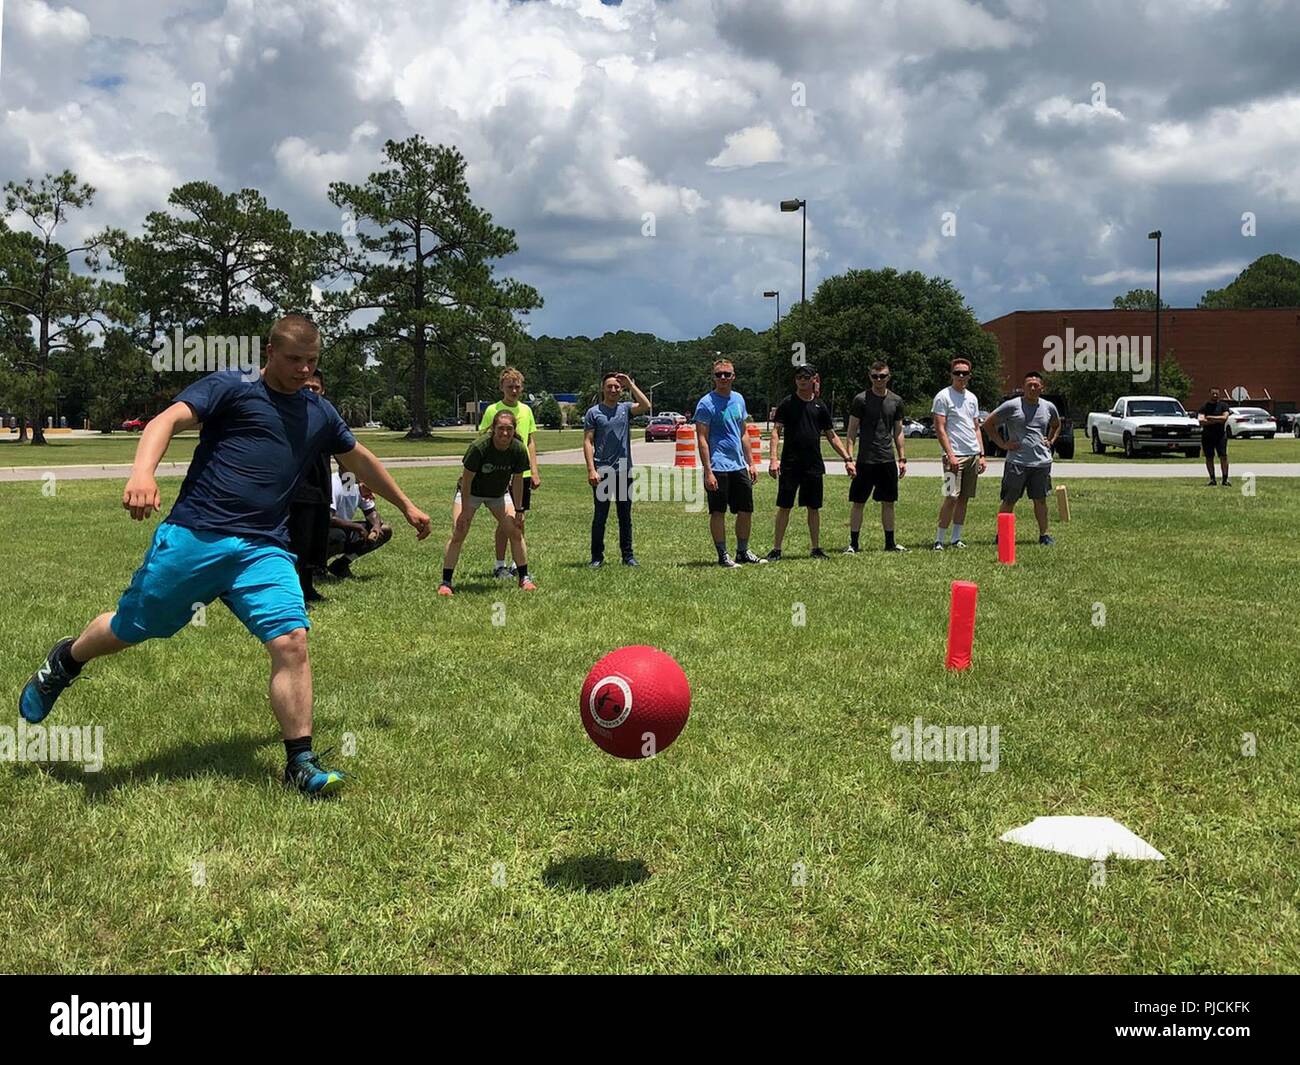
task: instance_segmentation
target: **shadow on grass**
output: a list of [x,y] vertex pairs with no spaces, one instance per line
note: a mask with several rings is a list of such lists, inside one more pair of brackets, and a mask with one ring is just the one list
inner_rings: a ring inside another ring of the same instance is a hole
[[114,791],[126,785],[157,780],[167,781],[191,779],[206,775],[218,775],[249,783],[265,784],[268,773],[254,761],[255,751],[277,743],[268,738],[245,735],[225,740],[199,744],[178,744],[158,754],[129,766],[108,767],[96,773],[85,772],[76,763],[56,762],[21,766],[19,772],[42,772],[62,783],[82,785],[87,803],[107,801]]
[[643,860],[623,860],[601,855],[587,855],[574,857],[551,863],[542,873],[542,881],[549,887],[560,890],[595,892],[611,890],[616,887],[639,883],[649,878],[650,872]]

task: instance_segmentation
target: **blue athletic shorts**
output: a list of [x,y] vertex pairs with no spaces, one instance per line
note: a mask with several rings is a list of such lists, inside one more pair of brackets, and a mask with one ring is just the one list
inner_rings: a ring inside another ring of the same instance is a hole
[[169,637],[191,622],[196,605],[206,605],[219,597],[259,641],[264,642],[299,628],[310,628],[294,558],[287,550],[271,542],[192,529],[166,522],[159,525],[147,554],[120,599],[110,629],[119,640],[134,644],[150,638]]

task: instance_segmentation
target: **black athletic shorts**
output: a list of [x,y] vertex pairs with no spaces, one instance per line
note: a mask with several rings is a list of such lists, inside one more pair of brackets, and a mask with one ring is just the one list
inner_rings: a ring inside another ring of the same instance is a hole
[[858,463],[857,472],[850,485],[849,499],[853,503],[865,503],[871,498],[874,490],[874,497],[877,502],[896,502],[899,496],[899,480],[897,464],[893,461],[876,463]]
[[809,470],[789,469],[783,466],[779,474],[776,504],[779,509],[788,509],[795,506],[797,494],[798,506],[809,509],[820,509],[823,504],[824,474]]
[[753,487],[747,468],[736,471],[713,471],[719,487],[716,491],[706,491],[709,513],[723,513],[729,508],[732,514],[753,513]]
[[1204,456],[1209,457],[1216,452],[1221,457],[1227,457],[1227,437],[1225,432],[1209,433],[1203,431],[1201,437],[1201,444]]

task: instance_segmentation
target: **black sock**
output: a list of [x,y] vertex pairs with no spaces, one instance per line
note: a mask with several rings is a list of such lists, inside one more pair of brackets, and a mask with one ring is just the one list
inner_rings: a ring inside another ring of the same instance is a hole
[[68,675],[75,678],[80,672],[84,663],[78,662],[72,655],[71,651],[72,643],[70,642],[59,647],[54,655],[57,665]]
[[297,739],[287,740],[284,741],[287,762],[292,763],[296,755],[305,752],[310,751],[312,746],[312,739],[311,734]]
[[520,582],[527,578],[528,574],[528,568],[526,563],[521,565],[517,565],[517,575]]
[[886,549],[891,549],[895,546],[894,531],[892,530],[885,530],[884,534],[885,538],[885,543]]
[[442,582],[449,585],[452,583],[453,569],[449,568],[444,568],[442,572]]
[[850,545],[856,550],[859,546],[859,542],[860,530],[851,530],[850,535]]

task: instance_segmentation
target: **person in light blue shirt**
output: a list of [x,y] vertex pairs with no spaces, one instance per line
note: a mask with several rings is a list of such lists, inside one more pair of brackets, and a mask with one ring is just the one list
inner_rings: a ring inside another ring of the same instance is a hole
[[[750,461],[745,437],[748,412],[743,395],[734,391],[735,369],[731,360],[720,359],[713,364],[714,390],[700,399],[695,410],[696,433],[710,516],[710,530],[717,552],[720,566],[732,569],[741,564],[761,564],[767,562],[749,550],[753,508],[753,486],[757,479],[757,465]],[[724,515],[729,507],[735,516],[736,554],[734,559],[727,552]]]

